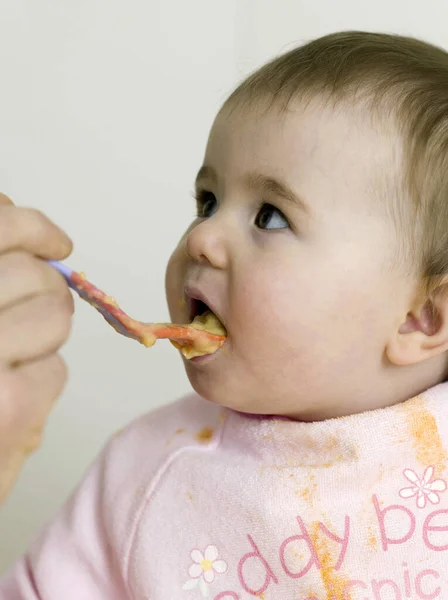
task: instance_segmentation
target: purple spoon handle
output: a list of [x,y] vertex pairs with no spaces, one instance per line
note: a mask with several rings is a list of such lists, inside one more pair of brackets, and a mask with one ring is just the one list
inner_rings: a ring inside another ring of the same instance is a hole
[[116,331],[129,338],[139,341],[139,339],[135,334],[130,331],[111,314],[106,305],[101,303],[96,299],[91,297],[86,291],[78,286],[73,280],[72,275],[74,272],[71,268],[64,264],[57,261],[48,261],[48,263],[64,276],[70,288],[74,290],[80,297],[95,308]]
[[73,272],[73,270],[71,269],[66,265],[57,261],[48,261],[48,263],[61,273],[65,278],[70,285],[72,283],[71,279],[70,279]]

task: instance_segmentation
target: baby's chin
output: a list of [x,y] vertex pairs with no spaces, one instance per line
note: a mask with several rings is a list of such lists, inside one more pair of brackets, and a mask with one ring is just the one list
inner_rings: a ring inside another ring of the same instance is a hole
[[188,378],[193,389],[198,395],[209,402],[244,414],[264,416],[273,416],[306,422],[322,421],[340,415],[310,406],[305,400],[293,399],[286,405],[279,404],[274,393],[270,396],[263,389],[247,389],[247,385],[239,387],[237,382],[232,381],[233,385],[229,385],[229,377],[224,382],[224,376],[219,383],[213,376],[206,378],[203,373],[198,378],[198,373],[185,364]]
[[220,385],[214,381],[212,377],[208,378],[202,374],[199,378],[197,372],[189,366],[187,361],[185,361],[186,373],[192,387],[195,392],[204,399],[211,403],[242,413],[263,415],[272,412],[272,403],[270,412],[268,408],[262,405],[256,397],[248,398],[245,394],[234,389],[230,389],[228,385],[222,384]]

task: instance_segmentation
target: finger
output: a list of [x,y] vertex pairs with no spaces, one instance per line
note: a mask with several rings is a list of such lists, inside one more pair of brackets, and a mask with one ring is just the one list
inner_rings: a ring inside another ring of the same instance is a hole
[[55,353],[34,361],[22,364],[11,372],[19,382],[18,387],[21,393],[16,399],[16,432],[23,431],[23,442],[21,450],[27,453],[37,448],[40,443],[43,429],[50,411],[55,401],[59,397],[66,385],[68,372],[66,363],[59,354]]
[[71,253],[73,245],[69,237],[47,217],[39,211],[31,208],[18,208],[13,206],[0,204],[0,254],[12,250],[21,249],[45,259],[58,260],[65,258]]
[[1,470],[0,485],[0,503],[1,505],[14,485],[25,461],[25,456],[17,453],[15,453],[0,461]]
[[59,355],[54,354],[37,361],[29,363],[14,371],[9,371],[6,378],[2,372],[1,379],[0,396],[0,503],[4,500],[14,483],[21,469],[26,456],[40,445],[45,424],[49,413],[55,400],[65,387],[67,376],[66,364]]
[[69,337],[71,326],[71,295],[67,288],[67,295],[52,294],[37,296],[16,305],[0,313],[0,362],[11,365],[36,359],[56,351]]
[[0,205],[7,205],[12,206],[14,205],[11,199],[6,195],[0,192]]
[[14,304],[21,302],[33,296],[52,293],[66,294],[68,290],[67,284],[63,276],[55,269],[44,261],[28,253],[17,251],[13,251],[0,255],[0,311]]
[[57,352],[46,356],[40,359],[24,363],[15,369],[14,373],[23,379],[28,390],[33,393],[28,394],[29,397],[34,396],[32,403],[42,407],[42,414],[46,415],[54,402],[62,392],[67,382],[68,370],[65,360]]
[[1,387],[0,394],[0,446],[6,451],[7,447],[14,449],[32,451],[39,444],[42,431],[53,404],[65,387],[67,379],[67,367],[65,362],[59,354],[54,353],[36,361],[29,362],[21,365],[15,369],[4,371],[0,376]]

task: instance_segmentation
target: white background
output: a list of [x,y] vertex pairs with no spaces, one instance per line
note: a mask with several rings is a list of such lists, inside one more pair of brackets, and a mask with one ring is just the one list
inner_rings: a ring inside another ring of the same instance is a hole
[[[69,232],[76,245],[68,263],[112,295],[134,317],[148,321],[169,319],[164,296],[164,268],[173,247],[195,213],[191,192],[194,177],[202,162],[209,129],[221,103],[243,77],[267,60],[311,38],[340,29],[376,30],[414,35],[448,48],[448,5],[446,0],[263,0],[0,0],[0,188],[18,204],[39,207]],[[107,438],[138,414],[175,399],[190,388],[175,349],[166,341],[149,350],[116,334],[93,309],[78,300],[72,337],[63,352],[70,366],[70,382],[51,417],[42,448],[29,460],[12,495],[0,509],[0,573],[24,550],[34,535],[63,502]]]

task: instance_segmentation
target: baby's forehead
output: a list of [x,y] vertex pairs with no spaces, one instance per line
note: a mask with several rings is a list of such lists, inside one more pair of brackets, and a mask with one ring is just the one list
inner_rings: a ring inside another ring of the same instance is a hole
[[296,101],[290,104],[286,110],[273,106],[268,109],[263,105],[241,110],[233,109],[231,113],[224,111],[218,115],[211,130],[207,154],[208,159],[234,166],[236,170],[246,167],[271,169],[284,172],[294,183],[310,174],[316,179],[331,179],[347,186],[383,185],[391,178],[395,181],[399,175],[402,162],[402,140],[397,127],[390,115],[381,115],[360,102],[341,101],[336,103],[317,97],[306,103]]
[[250,137],[257,139],[261,136],[265,137],[280,138],[289,143],[293,137],[306,139],[309,145],[310,140],[321,142],[336,137],[341,146],[347,141],[354,140],[367,144],[372,141],[386,145],[396,145],[400,138],[398,125],[391,111],[373,109],[369,103],[356,98],[336,101],[326,97],[316,96],[306,101],[295,100],[290,102],[286,108],[275,103],[267,107],[265,102],[254,104],[249,108],[236,106],[218,113],[209,134],[216,136]]

